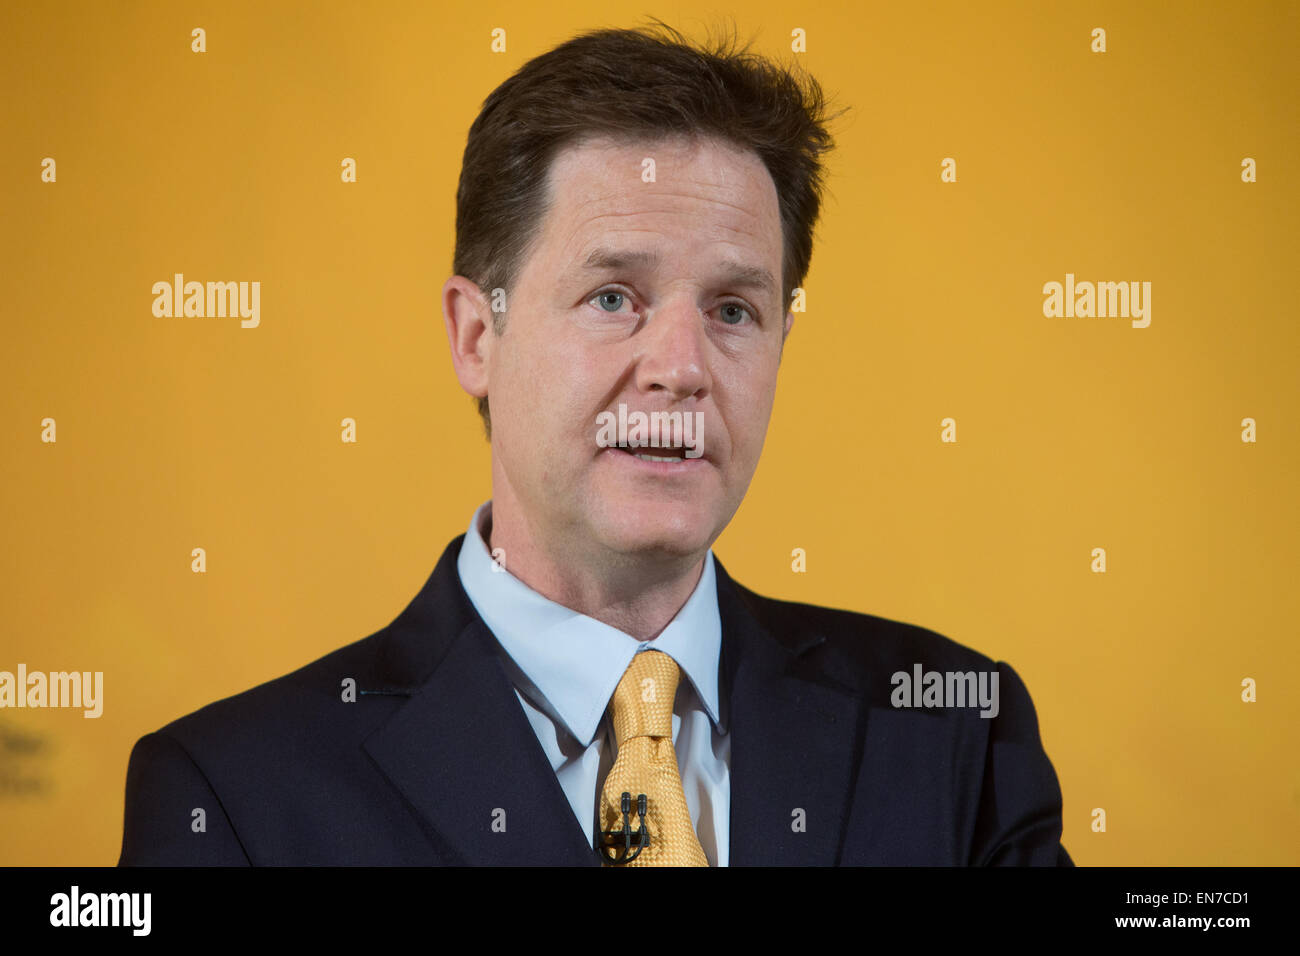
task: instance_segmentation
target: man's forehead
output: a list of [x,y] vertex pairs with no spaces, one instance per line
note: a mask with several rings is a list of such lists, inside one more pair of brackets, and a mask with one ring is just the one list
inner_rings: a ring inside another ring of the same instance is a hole
[[555,157],[548,176],[547,231],[562,244],[566,258],[585,257],[609,230],[637,231],[637,219],[650,221],[687,212],[706,217],[696,225],[717,227],[727,239],[763,252],[780,252],[781,232],[775,185],[758,155],[715,139],[676,137],[623,143],[593,138],[569,147]]
[[677,136],[621,142],[602,137],[590,137],[560,150],[551,163],[548,178],[552,199],[563,198],[582,203],[605,202],[620,196],[689,194],[695,190],[707,195],[721,192],[729,196],[776,201],[775,187],[761,159],[755,153],[713,137]]

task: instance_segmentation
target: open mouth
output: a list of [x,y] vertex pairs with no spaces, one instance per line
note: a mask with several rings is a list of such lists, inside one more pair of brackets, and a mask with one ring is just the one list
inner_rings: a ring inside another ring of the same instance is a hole
[[623,446],[618,446],[618,450],[644,461],[660,463],[679,463],[689,460],[686,456],[687,449],[681,446],[673,447],[630,448]]
[[596,444],[606,450],[626,454],[652,465],[666,466],[668,471],[703,458],[703,439],[704,415],[702,411],[628,411],[625,403],[619,403],[617,413],[605,409],[596,416]]

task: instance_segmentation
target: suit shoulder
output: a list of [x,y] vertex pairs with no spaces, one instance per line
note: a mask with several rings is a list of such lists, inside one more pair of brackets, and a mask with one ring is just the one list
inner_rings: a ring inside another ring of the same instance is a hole
[[995,661],[987,655],[931,629],[915,624],[860,612],[765,597],[739,585],[735,585],[747,605],[773,638],[793,653],[833,666],[836,676],[851,683],[870,677],[873,683],[882,671],[891,673],[921,664],[927,670],[954,671],[989,671],[996,667]]
[[344,726],[365,723],[343,720],[339,708],[344,707],[344,679],[355,679],[359,695],[375,685],[374,671],[379,642],[384,634],[382,630],[330,652],[290,672],[206,705],[163,726],[156,732],[178,743],[192,754],[232,746],[247,748],[270,735],[279,742],[297,737],[305,738],[337,722]]

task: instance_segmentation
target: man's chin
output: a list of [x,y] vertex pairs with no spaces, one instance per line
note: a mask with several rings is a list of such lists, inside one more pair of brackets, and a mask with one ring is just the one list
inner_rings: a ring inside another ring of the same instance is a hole
[[714,537],[714,523],[693,508],[665,508],[657,514],[646,513],[637,508],[637,513],[611,516],[602,529],[599,538],[608,550],[629,560],[644,560],[652,563],[678,559],[701,558],[710,546]]

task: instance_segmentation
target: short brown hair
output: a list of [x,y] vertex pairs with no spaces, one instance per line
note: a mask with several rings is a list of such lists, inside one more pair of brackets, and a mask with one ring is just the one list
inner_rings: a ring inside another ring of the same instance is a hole
[[[783,298],[786,303],[807,274],[824,182],[823,154],[833,148],[823,92],[816,80],[797,67],[781,67],[724,36],[715,45],[693,46],[675,29],[655,19],[653,26],[635,29],[599,29],[582,34],[529,61],[489,94],[469,131],[458,186],[454,272],[469,278],[485,291],[504,289],[507,300],[545,213],[547,176],[553,159],[565,147],[595,136],[638,136],[654,140],[682,134],[723,138],[759,155],[776,186],[783,236]],[[491,422],[487,396],[477,400],[489,437]],[[493,313],[494,333],[504,331],[504,315]]]

